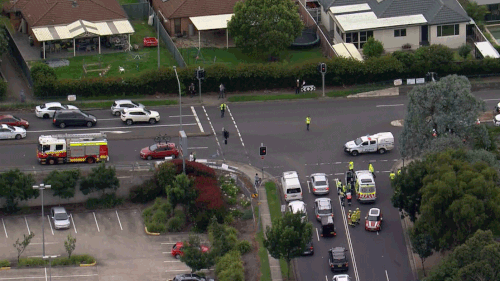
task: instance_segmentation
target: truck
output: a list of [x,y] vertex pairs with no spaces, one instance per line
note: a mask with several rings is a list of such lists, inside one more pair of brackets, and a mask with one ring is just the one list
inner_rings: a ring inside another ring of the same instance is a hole
[[48,135],[42,135],[39,137],[37,151],[37,157],[40,164],[47,164],[52,165],[56,164],[85,162],[90,164],[93,163],[109,161],[108,148],[108,142],[105,133],[92,133],[88,134],[70,134]]
[[383,132],[372,135],[368,135],[360,137],[352,141],[347,142],[344,146],[344,151],[352,155],[352,156],[356,156],[362,153],[377,152],[383,154],[388,151],[392,150],[394,147],[394,135],[390,132]]

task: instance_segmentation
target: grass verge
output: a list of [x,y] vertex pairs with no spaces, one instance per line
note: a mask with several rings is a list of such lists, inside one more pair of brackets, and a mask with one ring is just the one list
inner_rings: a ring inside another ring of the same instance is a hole
[[263,281],[271,281],[271,274],[269,261],[268,257],[268,253],[263,243],[264,239],[264,234],[261,225],[261,231],[258,232],[256,236],[256,240],[258,241],[259,245],[258,254],[260,262],[260,269],[261,273],[260,280]]
[[319,94],[315,93],[307,93],[305,94],[291,94],[269,95],[250,95],[232,96],[228,98],[229,103],[230,102],[236,102],[257,101],[261,101],[284,100],[307,99],[315,98],[319,98]]
[[388,84],[386,85],[379,85],[367,86],[355,87],[351,89],[342,90],[338,91],[332,91],[325,93],[326,96],[331,97],[345,97],[354,94],[373,91],[382,89],[386,89],[392,87],[394,87]]

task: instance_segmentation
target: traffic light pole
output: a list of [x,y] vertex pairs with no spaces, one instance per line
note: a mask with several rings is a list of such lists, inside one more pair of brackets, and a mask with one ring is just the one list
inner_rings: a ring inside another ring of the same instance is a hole
[[322,72],[322,96],[325,97],[325,74],[327,73]]
[[[200,103],[202,102],[201,93],[201,77],[200,79],[199,75],[197,75],[197,79],[199,80],[199,99]],[[201,69],[200,65],[198,68],[198,74]]]
[[[264,156],[261,156],[262,162],[262,174],[261,178],[262,176],[262,181],[264,181]],[[263,143],[261,143],[261,147],[264,147]]]

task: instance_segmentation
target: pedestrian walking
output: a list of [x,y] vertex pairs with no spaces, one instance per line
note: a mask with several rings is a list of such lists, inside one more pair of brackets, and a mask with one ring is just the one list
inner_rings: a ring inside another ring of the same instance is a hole
[[189,89],[190,95],[191,93],[191,98],[193,98],[195,94],[195,87],[194,83],[191,83],[191,84],[188,89]]
[[196,162],[196,152],[194,152],[196,151],[192,152],[193,156],[193,162]]
[[255,187],[257,188],[259,185],[259,180],[258,173],[256,173],[255,178]]
[[227,145],[227,141],[229,136],[229,132],[223,128],[223,135],[225,140],[225,144]]
[[224,98],[225,88],[223,84],[221,83],[219,87],[220,88],[219,99],[222,98]]
[[189,161],[193,162],[194,160],[193,152],[191,152],[189,156]]
[[221,116],[222,119],[224,116],[225,111],[227,107],[228,106],[224,103],[223,102],[220,106]]
[[352,161],[350,161],[349,164],[349,169],[353,174],[354,172],[353,168],[354,166],[354,165]]
[[306,118],[306,123],[307,131],[309,131],[309,128],[311,120],[310,116],[308,115]]
[[376,176],[374,172],[374,168],[372,164],[370,162],[369,165],[369,170],[371,174],[372,174],[375,179],[376,177]]
[[300,92],[300,81],[298,78],[296,82],[296,87],[295,94],[299,94]]

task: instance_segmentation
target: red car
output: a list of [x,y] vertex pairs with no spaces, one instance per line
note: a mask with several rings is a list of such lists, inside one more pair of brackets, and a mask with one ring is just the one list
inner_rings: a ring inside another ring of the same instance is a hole
[[381,230],[381,226],[383,219],[380,209],[376,208],[371,208],[365,218],[365,230],[370,231],[379,231]]
[[[184,255],[182,248],[183,248],[183,242],[177,242],[172,248],[171,252],[172,256],[178,259],[180,259],[180,257]],[[200,250],[204,253],[208,252],[209,250],[209,248],[203,245],[201,245],[200,248]]]
[[27,130],[29,126],[29,122],[23,119],[16,117],[12,115],[0,115],[0,124],[4,124],[12,126],[23,127]]
[[143,159],[151,160],[155,158],[159,158],[163,159],[167,157],[173,156],[173,158],[177,158],[179,154],[179,150],[176,147],[174,143],[157,143],[147,147],[141,149],[140,153],[140,157]]

